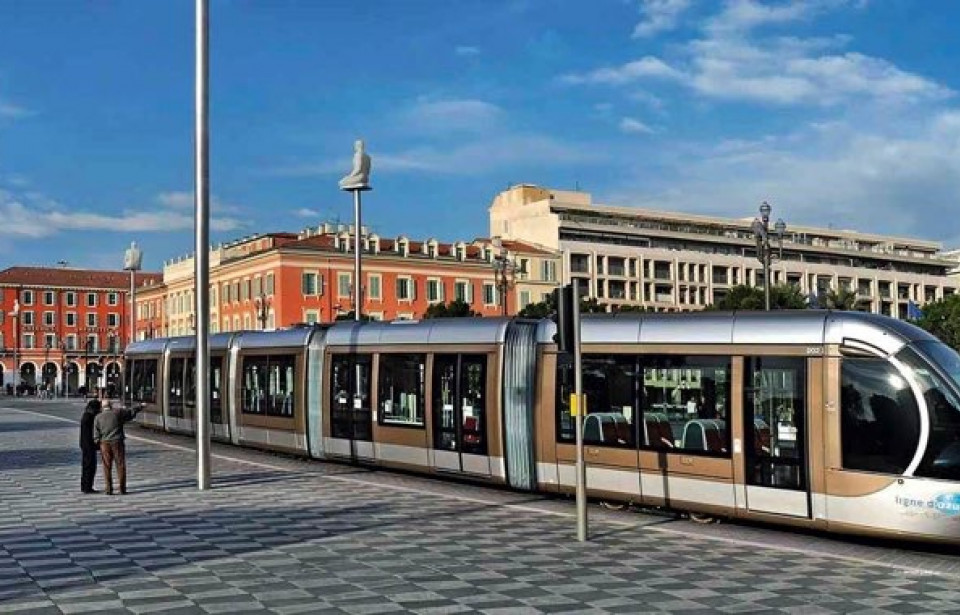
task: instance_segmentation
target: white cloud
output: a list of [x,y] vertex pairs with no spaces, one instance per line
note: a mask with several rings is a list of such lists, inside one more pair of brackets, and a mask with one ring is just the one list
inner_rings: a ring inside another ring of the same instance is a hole
[[479,47],[473,46],[462,45],[455,48],[455,54],[459,56],[463,56],[470,57],[478,55],[482,52]]
[[676,79],[682,77],[681,73],[658,58],[650,56],[646,56],[637,60],[615,67],[603,67],[584,74],[568,74],[560,77],[561,83],[573,85],[582,84],[595,84],[622,85],[632,83],[645,78],[659,78]]
[[634,27],[633,38],[640,38],[652,36],[660,32],[675,29],[680,15],[690,7],[690,0],[640,0],[640,10],[643,20]]
[[905,71],[886,60],[851,51],[836,51],[851,42],[846,36],[823,37],[763,36],[757,32],[765,26],[786,24],[810,18],[826,10],[851,3],[841,0],[820,0],[767,4],[749,0],[731,0],[703,25],[701,35],[676,48],[676,61],[669,64],[651,55],[614,67],[603,67],[587,73],[560,76],[560,82],[573,85],[584,84],[628,85],[655,79],[671,79],[708,99],[784,105],[832,106],[846,103],[894,105],[943,100],[955,94],[951,89],[923,76]]
[[294,212],[296,216],[300,217],[311,218],[319,218],[323,215],[319,211],[307,208],[300,208]]
[[400,119],[406,127],[420,133],[430,133],[471,132],[486,131],[501,122],[504,114],[501,108],[491,103],[475,99],[447,99],[441,100],[421,99],[400,112]]
[[940,112],[921,119],[902,118],[899,122],[884,122],[874,118],[858,118],[807,125],[785,135],[770,135],[754,140],[730,140],[719,143],[685,144],[665,153],[674,171],[652,175],[643,167],[634,168],[634,179],[607,196],[614,201],[661,209],[690,211],[735,217],[751,216],[761,201],[767,200],[775,206],[775,215],[794,225],[825,226],[950,241],[960,238],[960,219],[955,214],[960,198],[960,109]]
[[[153,207],[146,210],[126,209],[117,214],[92,212],[66,208],[39,193],[26,193],[19,195],[0,191],[0,217],[4,222],[0,227],[0,236],[39,238],[51,237],[65,231],[146,232],[165,232],[189,230],[194,228],[193,214],[171,208],[159,210]],[[210,222],[211,229],[220,232],[234,231],[244,227],[245,223],[241,219],[225,216],[212,216]]]
[[157,196],[157,200],[161,205],[178,209],[193,208],[195,203],[195,196],[193,192],[181,191],[162,192]]
[[644,123],[634,118],[625,117],[620,122],[619,127],[622,132],[633,134],[650,134],[654,132],[654,130]]
[[18,119],[32,115],[34,113],[25,107],[0,101],[0,118]]

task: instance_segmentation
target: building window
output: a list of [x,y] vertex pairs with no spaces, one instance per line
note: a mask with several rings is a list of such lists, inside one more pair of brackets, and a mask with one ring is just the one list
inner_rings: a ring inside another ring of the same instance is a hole
[[98,336],[94,335],[88,335],[87,338],[85,347],[87,351],[91,352],[95,352],[99,349],[98,340]]
[[34,313],[31,311],[24,311],[22,315],[22,324],[26,326],[30,326],[34,325]]
[[397,299],[400,300],[409,301],[414,299],[413,290],[413,282],[411,278],[406,277],[402,277],[396,279],[396,291]]
[[222,300],[225,305],[230,302],[230,288],[229,284],[223,284],[221,290],[221,294]]
[[368,289],[367,294],[369,299],[374,300],[381,300],[381,276],[378,274],[372,274],[368,276]]
[[97,307],[97,297],[96,293],[86,293],[86,303],[87,307]]
[[27,349],[31,349],[35,348],[35,339],[33,334],[24,334],[23,337],[23,347]]
[[77,298],[75,292],[67,292],[65,295],[65,305],[69,307],[75,307],[77,304]]
[[253,278],[252,285],[252,297],[258,297],[262,295],[262,277],[258,276]]
[[71,334],[66,337],[65,342],[65,349],[71,351],[76,350],[77,346],[77,341],[76,335]]
[[311,272],[304,272],[302,275],[302,294],[306,296],[316,296],[318,293],[317,279],[318,277],[317,273]]
[[295,357],[291,355],[272,355],[268,356],[249,356],[243,358],[242,369],[242,409],[244,413],[292,418],[294,414],[293,406],[295,390],[295,379],[294,375]]
[[545,261],[541,261],[541,278],[543,281],[554,282],[557,280],[556,271],[556,262],[544,260]]
[[520,306],[521,308],[525,307],[531,303],[530,291],[525,290],[520,292]]
[[233,283],[232,293],[233,301],[238,303],[240,300],[240,283],[241,282],[237,281]]
[[251,282],[249,279],[245,279],[242,284],[241,299],[244,301],[248,301],[250,298]]
[[379,383],[380,424],[385,425],[396,425],[414,427],[424,427],[424,390],[425,354],[381,354],[379,362]]
[[87,313],[87,327],[97,327],[97,315],[94,313]]
[[245,314],[243,317],[243,322],[244,330],[251,330],[251,319],[249,314]]
[[22,304],[26,306],[33,305],[34,300],[34,296],[33,291],[28,290],[24,290],[21,297],[22,300]]
[[494,285],[486,282],[483,286],[483,299],[484,305],[495,305],[495,289]]
[[305,313],[305,322],[309,324],[314,324],[319,322],[319,316],[317,310],[307,310]]
[[108,316],[108,327],[115,327],[119,326],[119,315],[115,313],[109,313]]
[[223,318],[222,327],[222,331],[224,332],[228,332],[231,330],[230,327],[230,321],[229,317],[225,317]]
[[55,326],[55,312],[51,311],[47,311],[43,313],[44,326]]
[[467,303],[472,303],[472,299],[470,289],[470,282],[460,280],[455,282],[455,300]]
[[338,297],[351,297],[351,274],[347,273],[338,273]]
[[55,300],[53,291],[44,291],[44,305],[49,306],[54,305]]
[[265,291],[267,295],[274,295],[274,275],[271,273],[266,276]]
[[45,334],[45,348],[52,349],[57,347],[56,338],[56,334]]
[[426,284],[427,288],[427,299],[431,302],[444,302],[443,283],[439,280],[433,279],[429,279]]
[[118,305],[118,293],[114,292],[112,292],[108,294],[108,305],[110,306],[114,306]]

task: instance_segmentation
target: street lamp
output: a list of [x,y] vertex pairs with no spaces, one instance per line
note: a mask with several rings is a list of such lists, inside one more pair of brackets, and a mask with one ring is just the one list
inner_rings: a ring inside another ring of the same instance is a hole
[[20,371],[18,353],[20,343],[19,312],[19,296],[14,302],[13,311],[12,311],[14,334],[13,361],[13,380],[14,394],[19,396],[19,381]]
[[513,283],[516,274],[519,269],[515,261],[508,258],[508,252],[500,243],[496,238],[493,244],[501,249],[493,259],[493,265],[495,276],[495,282],[500,294],[501,311],[503,316],[507,316],[507,293],[509,288]]
[[260,329],[265,331],[268,314],[268,310],[270,303],[270,299],[262,291],[261,294],[254,299],[256,313],[255,315],[260,324]]
[[131,242],[131,246],[125,251],[124,262],[124,270],[130,271],[130,301],[129,320],[130,320],[128,344],[135,342],[136,321],[135,307],[135,295],[136,291],[135,278],[136,272],[141,269],[142,261],[142,251],[137,247],[135,242]]
[[[770,311],[770,268],[773,255],[771,251],[769,222],[772,208],[765,200],[760,207],[760,218],[754,219],[752,229],[757,245],[757,257],[763,266],[764,274],[764,288],[765,310]],[[782,219],[778,219],[774,226],[774,233],[777,237],[780,259],[782,259],[782,253],[783,237],[787,228],[786,224]]]

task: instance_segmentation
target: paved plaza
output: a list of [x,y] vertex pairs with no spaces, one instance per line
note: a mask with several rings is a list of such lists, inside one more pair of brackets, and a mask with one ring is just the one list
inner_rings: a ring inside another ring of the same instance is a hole
[[569,501],[286,457],[214,445],[214,489],[203,493],[195,489],[195,462],[191,440],[132,428],[128,444],[129,496],[80,495],[77,419],[83,406],[78,402],[0,399],[0,612],[44,613],[115,612],[150,613],[508,613],[943,613],[960,611],[960,559],[946,551],[920,550],[732,524],[700,526],[671,516],[591,509],[592,540],[585,545],[574,542],[573,506]]

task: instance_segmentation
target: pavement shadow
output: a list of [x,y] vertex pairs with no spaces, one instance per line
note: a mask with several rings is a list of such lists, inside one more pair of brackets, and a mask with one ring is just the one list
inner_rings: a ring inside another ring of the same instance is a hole
[[[81,455],[79,445],[75,448],[28,448],[8,450],[0,450],[0,471],[41,469],[62,466],[74,466],[79,474]],[[132,450],[128,448],[126,454],[127,460],[147,458],[156,455],[156,451],[148,450]]]
[[[308,473],[291,471],[287,472],[272,471],[260,472],[225,474],[219,473],[212,477],[212,484],[213,488],[222,487],[251,486],[280,482],[288,482],[292,479],[314,475]],[[155,482],[141,488],[131,488],[131,493],[167,492],[172,490],[196,488],[197,482],[196,477],[169,481]]]
[[5,421],[0,421],[0,433],[26,432],[33,431],[71,430],[78,430],[78,426],[70,425],[60,421],[47,421],[41,420],[19,421]]

